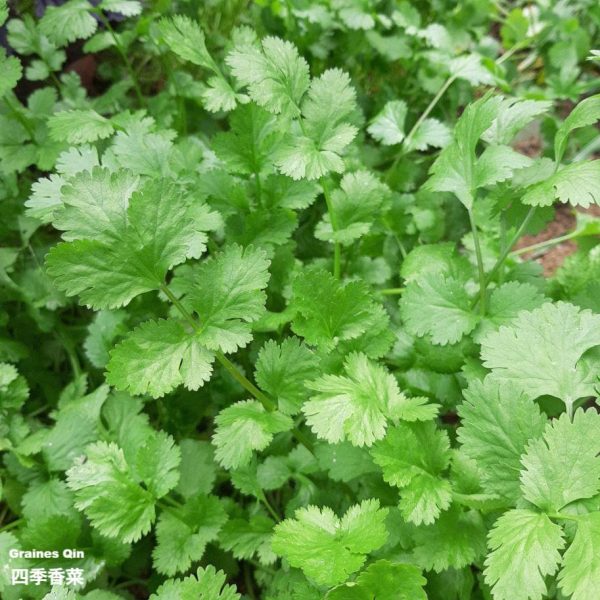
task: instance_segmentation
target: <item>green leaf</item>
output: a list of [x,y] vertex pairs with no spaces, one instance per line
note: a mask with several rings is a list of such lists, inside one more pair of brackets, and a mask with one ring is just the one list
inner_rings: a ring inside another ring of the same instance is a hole
[[437,519],[441,512],[450,506],[451,498],[451,488],[449,482],[441,477],[442,472],[448,467],[450,458],[450,449],[448,437],[444,431],[436,429],[434,422],[402,423],[388,430],[386,437],[375,445],[371,453],[376,464],[382,468],[384,481],[402,489],[400,508],[404,518],[416,524],[431,524]]
[[[142,293],[160,288],[169,269],[189,258],[198,258],[205,249],[206,231],[215,226],[214,213],[210,213],[204,205],[195,204],[171,182],[159,179],[147,181],[131,195],[131,178],[122,174],[111,176],[106,170],[94,169],[91,174],[83,172],[78,178],[77,193],[68,193],[64,199],[64,208],[57,212],[55,226],[66,229],[65,237],[74,241],[54,246],[47,257],[47,270],[58,286],[69,295],[79,295],[82,303],[98,308],[116,308],[129,303],[131,299]],[[96,233],[91,235],[95,217]],[[87,195],[82,195],[80,190],[87,190]],[[92,204],[86,209],[88,198]]]
[[494,82],[491,72],[482,64],[482,57],[477,54],[471,54],[455,58],[450,61],[448,66],[450,74],[454,77],[465,80],[473,85],[490,84]]
[[102,0],[99,6],[103,11],[108,12],[118,13],[128,17],[139,15],[142,11],[142,7],[141,3],[135,0]]
[[179,473],[178,469],[181,458],[180,450],[175,444],[172,437],[161,431],[155,431],[137,451],[135,463],[135,471],[155,498],[160,498],[165,495],[176,486],[179,480]]
[[600,160],[575,162],[564,167],[548,178],[526,189],[521,199],[524,204],[534,206],[551,206],[555,200],[586,208],[593,203],[600,204]]
[[226,578],[225,574],[221,571],[217,571],[214,566],[209,565],[205,568],[199,568],[195,576],[191,575],[182,579],[172,579],[168,580],[159,587],[156,592],[150,596],[150,600],[240,600],[240,594],[238,594],[234,586],[225,584]]
[[336,224],[335,231],[332,226],[330,213],[326,214],[316,227],[315,236],[319,239],[328,241],[332,243],[339,242],[344,246],[348,246],[369,233],[384,203],[391,199],[391,191],[386,185],[378,181],[374,175],[367,171],[357,171],[357,172],[345,174],[340,183],[340,189],[334,191],[331,195],[331,204]]
[[429,118],[424,120],[413,134],[411,138],[407,139],[405,143],[408,150],[415,150],[424,151],[431,147],[440,148],[444,148],[450,143],[452,138],[450,130],[447,125],[433,118]]
[[581,310],[571,304],[560,302],[555,304],[547,303],[535,310],[521,313],[511,326],[505,326],[483,338],[481,355],[485,366],[492,370],[493,377],[502,382],[512,382],[520,389],[534,398],[544,395],[551,395],[559,398],[570,408],[578,398],[595,395],[596,381],[594,365],[597,360],[581,358],[585,352],[600,344],[600,316]]
[[180,478],[176,491],[186,499],[190,499],[198,494],[209,494],[213,487],[216,477],[216,465],[214,461],[214,452],[210,442],[193,439],[183,439],[179,443],[181,453]]
[[228,518],[218,498],[209,496],[197,496],[189,501],[182,507],[162,511],[156,527],[156,534],[157,544],[153,551],[153,564],[158,572],[168,576],[187,571],[193,562],[200,561],[204,553],[207,543],[216,539],[223,525]]
[[[273,538],[273,550],[288,561],[290,565],[302,569],[307,576],[322,585],[335,585],[343,582],[364,563],[367,554],[381,547],[387,539],[388,535],[384,523],[388,510],[379,506],[379,501],[372,499],[350,507],[342,519],[338,518],[330,508],[311,506],[297,510],[294,519],[287,519],[277,525]],[[325,570],[322,565],[328,565]]]
[[417,563],[426,570],[440,572],[450,568],[459,569],[475,562],[486,553],[486,534],[487,530],[480,514],[474,510],[466,512],[458,507],[454,507],[442,513],[435,523],[417,528],[414,534],[416,546],[413,553]]
[[529,397],[512,384],[502,384],[488,377],[482,381],[472,381],[464,394],[465,402],[458,408],[462,426],[458,430],[458,439],[461,444],[461,451],[476,462],[480,469],[481,477],[486,491],[497,494],[515,504],[521,496],[519,474],[522,467],[520,458],[525,451],[528,441],[541,437],[547,420],[537,406]]
[[394,563],[386,560],[378,560],[370,565],[356,577],[355,582],[345,584],[332,589],[325,595],[325,600],[428,600],[423,588],[427,581],[416,566],[407,564]]
[[135,395],[148,394],[155,398],[161,397],[183,384],[187,389],[196,390],[209,380],[212,374],[212,364],[214,360],[214,353],[204,347],[188,325],[173,319],[144,322],[126,336],[110,353],[110,359],[107,366],[107,381],[118,389],[130,392]]
[[485,580],[492,587],[494,600],[541,600],[547,593],[544,577],[555,573],[561,561],[560,550],[565,546],[561,527],[555,524],[544,514],[540,514],[524,509],[514,509],[499,517],[489,535],[489,546],[491,551],[485,562]]
[[87,447],[85,462],[77,462],[67,473],[68,486],[75,492],[76,501],[75,506],[86,514],[92,525],[108,538],[119,538],[125,542],[131,542],[139,539],[149,531],[155,518],[155,499],[152,494],[137,483],[126,461],[122,450],[112,443],[98,442]]
[[556,133],[554,143],[555,159],[556,163],[560,163],[566,149],[568,137],[573,130],[595,124],[600,118],[600,95],[596,95],[587,98],[580,102],[570,113],[563,122]]
[[102,116],[94,110],[69,110],[54,114],[48,120],[48,126],[52,139],[61,142],[67,142],[74,145],[87,143],[106,138],[113,134],[115,130],[110,120]]
[[169,47],[172,51],[185,60],[218,73],[218,70],[206,47],[204,34],[198,23],[186,16],[182,15],[174,15],[173,17],[160,19],[158,23],[158,31],[162,39]]
[[69,0],[65,4],[58,6],[49,6],[45,12],[39,23],[40,30],[44,34],[53,42],[58,45],[62,46],[80,39],[85,39],[91,36],[97,30],[97,21],[91,13],[93,7],[85,0]]
[[241,519],[232,519],[225,524],[219,536],[220,545],[226,550],[231,551],[237,560],[247,560],[253,558],[256,553],[262,564],[271,564],[277,559],[271,548],[271,542],[273,530],[275,523],[270,519],[259,514],[251,516],[249,520]]
[[291,337],[283,340],[282,344],[278,344],[273,340],[268,340],[264,345],[259,353],[256,363],[255,377],[258,384],[269,395],[277,400],[279,408],[283,413],[293,415],[299,411],[307,394],[305,382],[315,378],[318,373],[318,360],[315,354],[297,338]]
[[306,342],[320,347],[326,350],[330,350],[343,341],[356,339],[371,326],[377,307],[371,298],[367,287],[363,282],[355,281],[342,284],[326,271],[315,269],[304,269],[295,279],[292,285],[293,291],[291,306],[296,313],[292,323],[292,328],[295,333],[305,338]]
[[334,444],[347,439],[356,446],[371,446],[375,441],[384,437],[389,420],[405,419],[410,420],[426,420],[435,416],[437,407],[433,405],[422,405],[422,399],[407,398],[400,390],[396,379],[381,366],[368,360],[364,354],[354,353],[348,356],[344,364],[345,376],[333,375],[326,375],[314,381],[306,383],[307,388],[316,392],[302,409],[307,418],[307,423],[318,437]]
[[238,402],[222,410],[215,419],[216,429],[213,439],[213,443],[216,447],[216,458],[222,466],[228,469],[241,467],[249,463],[254,451],[264,450],[271,442],[274,434],[289,430],[294,426],[291,417],[278,412],[267,412],[259,402],[254,400],[247,400]]
[[580,409],[575,412],[572,422],[565,413],[547,425],[543,438],[535,439],[530,442],[522,459],[523,468],[521,478],[523,496],[530,502],[546,512],[558,512],[567,505],[577,500],[595,496],[600,489],[600,417],[593,409],[586,411]]
[[2,72],[2,78],[0,81],[0,99],[16,86],[22,75],[22,65],[18,58],[12,56],[6,57],[3,51],[0,51],[0,69]]
[[313,79],[306,97],[302,104],[302,125],[301,132],[296,132],[285,137],[276,155],[276,165],[282,173],[294,179],[317,179],[331,172],[342,173],[345,167],[344,162],[341,156],[346,147],[351,143],[359,130],[346,119],[356,110],[356,95],[347,74],[338,69],[329,69],[318,78]]
[[305,60],[299,55],[296,47],[290,42],[274,37],[265,37],[260,44],[245,43],[235,46],[225,59],[240,86],[246,86],[250,96],[257,104],[273,114],[283,113],[298,116],[301,100],[309,85],[309,67]]
[[27,382],[23,376],[22,377],[14,366],[7,363],[0,363],[0,411],[5,414],[8,411],[19,411],[29,396],[29,388]]
[[98,311],[87,329],[87,336],[84,343],[85,354],[93,366],[99,369],[104,368],[109,360],[109,351],[113,346],[115,339],[126,332],[125,322],[127,318],[126,311]]
[[599,562],[600,534],[600,512],[595,512],[578,516],[577,529],[574,540],[563,556],[562,569],[558,576],[559,587],[563,593],[569,596],[571,600],[593,600],[600,583],[600,566]]
[[406,104],[403,100],[396,100],[387,102],[382,110],[376,115],[367,129],[371,136],[382,144],[387,145],[399,144],[404,140],[405,136],[404,126],[408,108]]
[[430,335],[432,343],[441,345],[457,343],[465,335],[471,332],[477,325],[479,317],[471,312],[470,305],[470,300],[463,283],[453,278],[430,272],[408,284],[400,301],[400,313],[409,332],[418,336]]

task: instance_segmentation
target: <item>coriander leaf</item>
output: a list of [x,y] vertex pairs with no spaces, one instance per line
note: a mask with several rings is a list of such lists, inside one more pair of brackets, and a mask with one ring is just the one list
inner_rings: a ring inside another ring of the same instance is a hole
[[137,0],[102,0],[98,6],[105,12],[112,12],[121,14],[127,17],[136,16],[140,14],[142,10],[142,5]]
[[600,160],[592,160],[573,163],[562,168],[548,178],[526,189],[521,199],[524,204],[535,206],[551,206],[555,200],[586,208],[593,203],[600,204]]
[[202,90],[202,96],[204,107],[211,112],[230,111],[234,109],[238,102],[243,103],[248,100],[246,96],[236,93],[227,80],[220,75],[216,75],[209,78],[206,87]]
[[567,505],[577,500],[592,497],[600,491],[600,460],[597,456],[600,452],[600,416],[591,409],[585,412],[580,409],[575,412],[572,422],[565,413],[548,424],[542,438],[535,439],[530,442],[522,459],[521,485],[524,497],[530,502],[546,512],[557,512]]
[[99,369],[104,368],[109,360],[109,351],[112,347],[116,338],[126,333],[125,323],[128,315],[123,311],[100,311],[96,313],[92,321],[87,328],[87,336],[84,343],[85,354],[93,366]]
[[493,84],[494,81],[491,73],[482,63],[481,57],[475,53],[455,58],[450,61],[448,66],[450,74],[454,77],[465,80],[474,85],[489,84]]
[[159,498],[165,495],[178,484],[179,476],[178,468],[181,460],[181,454],[172,437],[161,431],[157,431],[152,434],[137,451],[135,465],[136,474],[142,479],[147,489],[152,493],[155,498]]
[[573,542],[564,554],[562,562],[563,565],[558,577],[559,587],[563,593],[567,595],[573,600],[593,600],[600,583],[600,565],[598,560],[600,543],[600,512],[593,512],[578,516],[577,529]]
[[242,560],[250,559],[257,553],[262,564],[271,564],[277,559],[271,548],[271,542],[273,530],[275,523],[270,519],[259,514],[250,516],[249,520],[241,519],[231,519],[224,526],[219,535],[219,542],[224,549],[232,552],[235,558]]
[[234,586],[225,584],[226,578],[225,574],[221,570],[217,571],[213,565],[208,565],[206,568],[200,567],[195,576],[191,575],[182,579],[172,579],[168,580],[159,587],[156,592],[150,596],[150,600],[240,600],[241,597]]
[[326,600],[428,600],[423,588],[427,582],[418,567],[414,565],[396,563],[385,560],[378,560],[370,565],[358,575],[354,582],[339,586],[329,591],[325,597]]
[[74,145],[87,143],[106,138],[114,133],[114,128],[110,120],[93,110],[69,110],[56,113],[49,118],[47,122],[51,137],[56,141],[63,142],[67,142]]
[[254,451],[264,450],[271,442],[274,434],[289,430],[294,426],[291,417],[278,412],[267,412],[259,402],[254,400],[247,400],[238,402],[222,410],[215,419],[216,429],[213,439],[213,443],[216,447],[216,458],[222,466],[228,469],[241,467],[249,463]]
[[502,382],[512,382],[519,388],[534,398],[544,395],[551,395],[561,399],[569,408],[578,398],[595,395],[596,384],[593,367],[594,359],[582,359],[583,354],[591,348],[600,345],[600,317],[588,311],[581,311],[571,303],[548,303],[532,311],[522,312],[510,326],[503,326],[483,339],[481,355],[485,366],[492,370],[493,377]]
[[168,576],[187,571],[193,562],[200,561],[204,553],[207,543],[216,539],[223,525],[228,518],[218,498],[201,495],[187,501],[183,507],[161,512],[156,528],[157,544],[153,551],[153,564],[158,572]]
[[192,278],[181,282],[182,289],[185,293],[184,303],[198,314],[200,325],[195,335],[197,341],[211,350],[219,350],[229,353],[247,345],[252,338],[250,324],[260,318],[265,312],[266,295],[264,291],[270,276],[268,269],[270,263],[264,250],[250,246],[243,248],[235,243],[225,247],[221,253],[204,261],[194,269]]
[[282,343],[278,344],[273,340],[268,340],[259,353],[256,363],[255,377],[259,386],[272,397],[277,399],[279,408],[283,413],[293,415],[299,411],[307,394],[305,382],[316,377],[317,373],[318,361],[316,355],[297,338],[292,337],[284,339]]
[[435,407],[420,406],[420,399],[409,399],[401,393],[395,378],[382,367],[368,360],[364,354],[354,353],[347,357],[344,366],[346,376],[326,375],[314,381],[306,383],[307,388],[317,392],[303,407],[309,425],[318,437],[334,444],[347,439],[356,446],[371,446],[375,441],[384,437],[388,421],[400,419],[407,415],[409,420],[420,419],[428,419],[435,415]]
[[385,145],[389,145],[400,144],[404,139],[405,135],[404,128],[405,120],[407,113],[407,106],[405,102],[401,100],[388,101],[382,110],[376,115],[367,129],[373,138]]
[[139,539],[149,531],[155,518],[155,499],[149,490],[142,488],[135,479],[126,461],[122,450],[112,443],[98,442],[87,447],[86,461],[78,461],[67,473],[68,486],[75,492],[75,506],[86,514],[91,523],[103,535],[110,538],[118,537],[125,542],[131,542]]
[[110,353],[110,359],[107,366],[107,381],[118,389],[128,391],[133,394],[148,394],[155,398],[161,397],[182,384],[188,389],[196,390],[211,378],[214,353],[204,347],[186,324],[173,319],[144,322],[126,336]]
[[357,128],[346,120],[356,108],[356,94],[350,83],[350,77],[339,69],[329,69],[318,78],[313,79],[305,99],[302,104],[302,134],[286,136],[276,155],[276,164],[282,173],[296,179],[317,179],[331,171],[340,173],[344,170],[344,163],[340,155],[357,134]]
[[193,439],[184,439],[179,442],[181,453],[180,478],[176,491],[186,499],[190,499],[198,494],[209,494],[213,487],[216,476],[216,465],[214,461],[214,452],[210,442]]
[[91,13],[92,5],[85,0],[68,0],[66,3],[59,6],[49,6],[42,17],[39,23],[40,31],[56,44],[62,46],[80,39],[85,39],[91,36],[97,30],[97,21]]
[[425,151],[428,147],[445,148],[451,141],[452,137],[448,126],[434,118],[429,118],[424,120],[414,133],[411,138],[406,140],[406,145],[409,150],[414,150]]
[[561,560],[559,552],[565,544],[561,527],[555,524],[544,514],[540,514],[524,509],[513,509],[502,515],[496,522],[489,535],[489,546],[491,551],[485,562],[485,580],[492,588],[494,598],[498,600],[541,600],[547,592],[544,577],[555,573]]
[[218,73],[218,68],[209,53],[206,47],[204,34],[198,23],[186,16],[182,15],[174,15],[173,17],[160,19],[158,23],[158,32],[162,39],[169,47],[174,52],[183,59]]
[[416,546],[413,552],[417,563],[423,568],[429,571],[441,572],[450,568],[459,569],[475,562],[486,553],[486,529],[482,517],[475,511],[464,511],[458,507],[453,507],[443,513],[433,524],[416,528],[414,535]]
[[475,328],[479,319],[470,309],[470,299],[462,283],[456,279],[432,272],[428,273],[416,280],[412,281],[408,284],[400,301],[400,313],[409,332],[418,336],[430,335],[433,344],[452,344],[458,342],[464,336]]
[[[169,269],[189,258],[198,258],[204,250],[206,238],[205,231],[215,226],[214,215],[203,205],[194,204],[191,198],[183,195],[173,183],[163,179],[149,180],[127,200],[130,193],[131,179],[119,174],[109,179],[105,170],[95,169],[91,174],[81,173],[76,193],[66,196],[64,209],[57,213],[56,226],[68,228],[65,238],[76,240],[54,246],[47,257],[47,270],[58,286],[69,295],[79,295],[82,303],[98,308],[116,308],[126,304],[136,295],[160,288]],[[93,221],[84,208],[86,198],[94,198],[92,206],[100,221],[96,235],[92,236]],[[96,190],[110,190],[109,195],[100,199]],[[89,191],[88,197],[80,195],[86,187]],[[80,239],[83,233],[91,239]]]
[[458,439],[461,444],[461,451],[476,462],[480,468],[482,480],[486,490],[499,495],[515,504],[521,496],[519,474],[522,467],[521,456],[525,451],[528,441],[541,437],[547,420],[537,406],[529,397],[512,384],[501,384],[488,376],[482,381],[472,381],[464,394],[465,402],[458,408],[462,426],[458,429]]
[[233,75],[241,86],[247,86],[250,97],[260,106],[273,114],[286,113],[297,117],[301,100],[309,85],[309,67],[305,60],[299,55],[296,47],[290,42],[274,37],[265,37],[260,45],[245,43],[235,46],[226,58],[226,62],[231,69]]
[[[288,561],[290,565],[302,569],[305,574],[320,585],[335,585],[343,582],[364,563],[367,554],[381,547],[386,541],[388,534],[384,524],[388,509],[379,507],[379,501],[372,499],[350,507],[342,519],[338,518],[330,508],[311,506],[297,510],[294,519],[287,519],[276,526],[273,538],[273,550]],[[322,568],[325,563],[328,569]]]
[[335,231],[332,226],[330,213],[326,214],[316,227],[315,235],[318,239],[325,240],[331,243],[338,242],[345,246],[351,245],[356,240],[368,234],[383,204],[391,199],[391,191],[386,185],[378,181],[374,175],[367,171],[357,171],[359,172],[345,174],[340,183],[340,189],[334,191],[331,195],[331,204],[336,223]]
[[533,163],[532,159],[514,150],[509,146],[501,145],[493,145],[486,148],[478,158],[476,162],[474,176],[474,184],[477,188],[489,186],[505,181],[511,178],[514,170],[521,169],[531,166]]
[[402,490],[400,509],[404,518],[416,524],[432,524],[441,512],[450,506],[451,498],[451,490],[449,482],[441,477],[442,472],[448,467],[450,458],[449,440],[445,432],[436,428],[433,422],[413,423],[401,423],[389,429],[384,439],[376,443],[371,453],[376,464],[382,468],[384,480],[391,485],[398,487]]
[[295,333],[305,338],[307,343],[316,345],[324,349],[332,349],[341,341],[356,339],[368,330],[377,306],[370,297],[367,286],[363,282],[355,281],[342,284],[326,271],[315,269],[305,269],[295,279],[292,284],[293,294],[291,305],[296,314],[292,322],[292,328]]
[[0,81],[0,99],[7,93],[13,89],[17,84],[22,75],[22,65],[18,58],[11,56],[7,57],[4,55],[4,51],[0,51],[0,69],[2,72],[2,78]]
[[560,163],[566,149],[567,141],[569,135],[573,130],[593,124],[600,119],[600,95],[595,95],[582,100],[570,113],[563,122],[556,133],[554,145],[555,155],[555,162]]
[[545,113],[552,107],[552,101],[543,101],[512,98],[504,98],[498,107],[498,111],[489,128],[482,134],[481,138],[489,144],[509,144],[520,130],[536,117]]

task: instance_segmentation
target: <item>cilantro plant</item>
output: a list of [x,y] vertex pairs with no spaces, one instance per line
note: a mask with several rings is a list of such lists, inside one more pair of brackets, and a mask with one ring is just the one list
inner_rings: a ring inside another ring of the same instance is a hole
[[[270,3],[140,3],[135,0],[71,0],[48,7],[39,17],[0,1],[0,26],[8,44],[0,50],[0,440],[0,595],[8,600],[114,600],[131,598],[225,600],[596,600],[600,586],[600,218],[598,9],[591,1],[513,8],[488,3],[327,1]],[[555,245],[574,251],[550,273],[536,259]],[[570,226],[539,242],[529,238],[566,220]],[[82,552],[72,559],[60,555],[66,548]]]

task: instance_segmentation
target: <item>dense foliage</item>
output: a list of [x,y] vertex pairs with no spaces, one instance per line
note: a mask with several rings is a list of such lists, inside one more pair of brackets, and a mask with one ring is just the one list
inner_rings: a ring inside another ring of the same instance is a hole
[[[39,13],[0,1],[0,20],[7,42],[0,54],[0,437],[1,451],[0,593],[3,599],[314,600],[596,600],[600,589],[600,417],[595,400],[600,394],[600,221],[593,209],[600,201],[600,138],[599,5],[593,0],[523,3],[367,0],[158,2],[69,0]],[[85,571],[85,586],[51,586],[51,580],[13,586],[10,570],[64,567],[64,559],[9,558],[10,549],[60,550],[83,549],[86,556],[68,563]],[[523,248],[521,237],[541,231],[563,204],[576,210],[576,227],[557,239]],[[568,239],[577,241],[578,249],[550,276],[527,255]]]

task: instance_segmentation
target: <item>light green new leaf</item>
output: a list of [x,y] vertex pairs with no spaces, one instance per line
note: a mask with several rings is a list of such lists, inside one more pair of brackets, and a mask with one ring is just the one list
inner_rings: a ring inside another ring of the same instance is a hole
[[584,352],[600,344],[600,316],[563,302],[547,303],[534,311],[521,312],[511,326],[503,326],[483,339],[481,356],[486,367],[492,369],[493,377],[503,382],[511,381],[520,389],[534,398],[544,395],[551,395],[561,399],[570,408],[578,398],[596,395],[597,375],[597,358],[582,359]]
[[600,118],[600,95],[596,95],[587,98],[580,102],[571,112],[563,122],[556,133],[554,145],[555,155],[555,162],[560,163],[566,149],[568,137],[573,130],[595,124]]
[[174,15],[173,17],[167,18],[162,18],[158,23],[158,31],[163,41],[168,45],[171,50],[183,59],[218,73],[218,69],[215,64],[206,47],[205,38],[204,34],[198,23],[186,16],[182,15]]
[[256,368],[255,377],[259,386],[272,397],[277,399],[279,408],[283,413],[293,415],[299,411],[307,395],[305,382],[316,378],[318,374],[318,357],[297,338],[292,337],[284,339],[282,343],[278,344],[273,340],[268,340],[262,348],[256,361]]
[[280,171],[293,179],[317,179],[332,171],[339,173],[343,172],[345,166],[341,155],[357,134],[358,129],[347,120],[356,108],[355,91],[350,84],[349,76],[338,69],[329,69],[318,78],[313,79],[308,92],[302,104],[302,129],[285,137],[276,155],[276,163]]
[[580,409],[575,412],[572,422],[565,413],[547,425],[543,437],[530,442],[522,459],[523,468],[521,478],[523,496],[530,502],[546,512],[557,512],[570,503],[580,499],[589,498],[597,494],[600,488],[600,416],[592,408],[585,412]]
[[225,584],[226,578],[225,574],[221,571],[217,571],[214,566],[209,565],[205,568],[199,568],[195,576],[191,575],[182,579],[172,579],[168,580],[159,587],[155,593],[150,596],[150,600],[240,600],[240,595],[234,586]]
[[388,101],[381,111],[373,119],[367,130],[372,137],[384,145],[390,145],[399,144],[404,140],[405,134],[404,130],[405,120],[407,113],[407,106],[405,102],[401,100]]
[[563,566],[558,577],[560,590],[572,600],[594,600],[600,587],[600,511],[578,516],[577,529],[574,540],[563,556]]
[[64,142],[75,145],[93,142],[97,140],[106,138],[113,134],[115,130],[110,120],[93,110],[69,110],[54,114],[47,120],[50,135],[55,141]]
[[340,183],[340,189],[335,189],[331,195],[331,202],[332,210],[335,216],[335,231],[332,226],[331,217],[329,211],[317,225],[315,235],[318,239],[325,240],[331,243],[338,242],[345,246],[349,245],[369,233],[383,204],[391,198],[391,190],[368,171],[358,171],[345,174]]
[[429,419],[436,415],[435,405],[422,406],[422,399],[411,399],[401,393],[396,380],[385,368],[369,360],[364,354],[354,353],[348,356],[344,364],[345,376],[333,375],[326,375],[314,381],[305,383],[307,388],[316,392],[302,409],[307,418],[307,423],[319,438],[324,439],[331,443],[336,443],[346,440],[357,446],[371,446],[375,441],[384,437],[389,420],[395,421],[406,417],[409,420]]
[[273,538],[273,550],[288,561],[294,567],[301,568],[306,575],[321,585],[335,585],[343,582],[364,563],[367,554],[381,547],[387,539],[388,534],[384,523],[388,510],[379,508],[379,500],[370,499],[349,508],[343,518],[339,519],[329,507],[320,508],[311,506],[297,510],[294,519],[287,519],[276,526]]
[[21,63],[17,57],[12,56],[6,57],[3,50],[0,50],[0,71],[3,75],[0,79],[0,99],[7,93],[13,89],[17,84],[22,75],[22,68]]
[[141,487],[135,479],[121,449],[111,443],[99,442],[87,447],[86,460],[78,462],[67,472],[67,481],[69,486],[75,493],[76,501],[75,506],[84,512],[94,527],[103,535],[110,538],[119,538],[125,542],[136,541],[150,530],[155,518],[155,499],[150,491]]
[[420,278],[412,281],[408,284],[400,301],[400,313],[408,331],[414,335],[421,336],[430,335],[432,343],[445,345],[455,343],[476,327],[479,317],[470,310],[470,300],[463,283],[453,278],[444,276],[434,272],[429,272]]
[[371,453],[376,463],[382,468],[384,481],[402,489],[400,508],[404,518],[416,524],[431,524],[437,519],[441,511],[449,508],[451,500],[451,488],[449,482],[440,475],[448,467],[450,459],[450,448],[447,433],[436,428],[434,422],[402,423],[388,430],[386,437],[375,445]]
[[39,25],[41,32],[57,45],[62,46],[80,39],[85,39],[89,37],[96,31],[98,22],[91,13],[93,6],[85,0],[69,0],[66,3],[59,6],[49,6],[40,20]]
[[535,206],[550,206],[557,200],[577,206],[588,207],[593,203],[600,204],[600,160],[576,162],[566,166],[541,182],[527,188],[521,199],[524,204]]
[[410,138],[406,142],[406,147],[410,150],[415,150],[424,151],[429,147],[444,148],[450,143],[452,138],[450,129],[443,123],[433,118],[429,118],[424,120]]
[[135,0],[102,0],[98,6],[105,12],[112,12],[121,14],[127,17],[136,16],[140,14],[142,10],[142,6],[141,3]]
[[274,37],[265,37],[260,44],[246,43],[235,46],[225,59],[240,86],[247,86],[250,97],[258,104],[273,114],[281,113],[298,116],[302,98],[309,85],[309,68],[304,58],[300,56],[296,47],[290,42]]
[[455,58],[450,61],[448,66],[450,74],[454,77],[465,80],[473,85],[492,84],[494,80],[489,70],[485,68],[479,55],[475,54],[470,54]]
[[181,452],[171,436],[162,431],[155,431],[141,446],[137,451],[134,465],[136,474],[144,483],[146,488],[152,493],[155,498],[161,498],[177,485],[179,478],[179,472],[178,468],[181,460]]
[[110,359],[107,366],[107,381],[116,388],[135,394],[148,394],[155,398],[161,397],[182,384],[188,389],[196,390],[211,378],[214,354],[203,346],[189,326],[173,319],[144,322],[126,336],[110,353]]
[[480,469],[482,480],[486,490],[507,499],[514,506],[521,496],[519,473],[522,467],[520,458],[525,451],[528,441],[541,437],[546,423],[546,419],[532,400],[517,387],[512,384],[503,384],[488,377],[482,382],[474,380],[464,392],[465,402],[458,408],[462,426],[458,429],[458,439],[461,444],[461,451],[476,462]]
[[247,465],[251,459],[254,452],[264,450],[271,442],[274,434],[289,430],[294,426],[291,417],[278,412],[267,412],[259,402],[254,400],[247,400],[238,402],[222,410],[215,419],[216,430],[213,436],[213,443],[216,447],[216,458],[222,466],[228,469]]
[[211,496],[196,496],[180,508],[175,508],[161,513],[156,528],[156,534],[157,544],[153,551],[153,564],[158,572],[168,576],[187,571],[193,562],[201,561],[207,544],[216,539],[227,518],[225,511],[218,498]]
[[545,515],[522,509],[514,509],[499,517],[489,535],[489,546],[491,551],[485,562],[485,580],[492,587],[494,600],[541,600],[548,591],[543,577],[555,573],[561,560],[560,551],[564,546],[563,532],[560,526],[555,524]]
[[423,588],[428,581],[422,576],[420,569],[414,565],[395,563],[384,560],[378,560],[370,565],[358,575],[355,581],[332,589],[325,595],[325,600],[428,600]]

